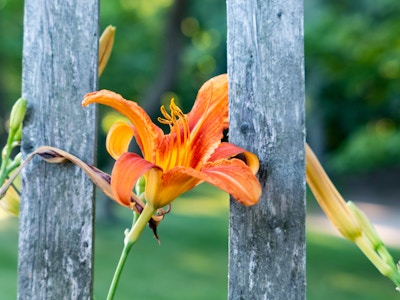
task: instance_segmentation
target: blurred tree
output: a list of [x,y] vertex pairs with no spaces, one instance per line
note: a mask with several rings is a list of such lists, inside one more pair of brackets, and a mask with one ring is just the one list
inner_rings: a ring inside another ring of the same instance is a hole
[[[344,171],[365,165],[365,158],[380,157],[368,163],[369,169],[389,164],[400,164],[396,155],[386,155],[383,149],[370,156],[373,147],[360,147],[360,135],[371,136],[378,131],[366,128],[379,127],[379,131],[386,130],[397,134],[400,130],[400,37],[397,32],[400,27],[400,2],[396,0],[330,1],[305,1],[305,33],[307,96],[308,100],[308,131],[311,143],[318,154],[335,152],[333,166],[341,165],[340,170]],[[158,107],[174,96],[185,112],[189,110],[199,87],[207,78],[226,71],[226,14],[225,1],[141,0],[129,0],[109,1],[101,1],[101,30],[110,23],[117,27],[115,46],[111,59],[100,81],[100,87],[117,91],[127,98],[142,102],[154,117],[158,116]],[[20,96],[23,0],[0,0],[0,142],[4,142],[4,125],[12,104]],[[101,131],[99,137],[99,166],[107,164],[107,157],[104,148],[105,133]],[[356,163],[349,153],[355,148],[363,152]],[[389,143],[392,148],[400,147],[387,135],[388,139],[381,139],[383,143]],[[109,114],[108,110],[101,108],[102,115]],[[353,161],[352,167],[348,164],[349,160]],[[381,126],[382,121],[389,126]]]
[[[305,24],[306,36],[305,44],[306,50],[306,74],[311,109],[317,109],[317,118],[321,119],[319,123],[323,127],[323,134],[327,150],[337,149],[345,143],[347,147],[339,148],[335,160],[347,160],[348,152],[353,146],[357,148],[362,159],[357,161],[358,165],[354,162],[346,169],[344,161],[339,171],[349,171],[353,168],[361,167],[370,157],[369,153],[374,147],[359,147],[352,142],[353,136],[363,134],[370,135],[372,131],[365,128],[384,121],[391,124],[388,129],[398,132],[400,124],[400,38],[398,34],[400,23],[398,16],[400,12],[400,2],[396,0],[386,0],[378,2],[365,0],[352,2],[340,1],[306,1],[306,20]],[[384,151],[379,154],[381,157],[373,163],[368,162],[368,167],[377,167],[383,164],[400,164],[399,158],[394,156],[388,157]],[[389,139],[383,139],[382,143],[394,143]],[[308,118],[312,121],[313,115],[309,114]],[[381,158],[387,156],[385,160]]]
[[10,1],[8,0],[0,0],[0,145],[4,145],[6,140],[5,123],[8,117],[13,103],[21,96],[21,82],[22,48],[22,35],[23,1],[19,0]]

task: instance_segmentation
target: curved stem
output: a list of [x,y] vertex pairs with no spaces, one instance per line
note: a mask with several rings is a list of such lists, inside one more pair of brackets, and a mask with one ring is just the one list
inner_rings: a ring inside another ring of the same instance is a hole
[[[142,212],[136,222],[134,222],[132,228],[125,236],[124,243],[124,247],[122,252],[110,286],[109,291],[107,296],[107,300],[111,300],[115,298],[114,297],[119,280],[124,266],[126,261],[127,256],[132,246],[138,239],[140,235],[153,215],[156,211],[150,204],[146,204]],[[136,218],[134,214],[134,220]]]
[[133,243],[129,244],[125,244],[120,257],[117,267],[114,274],[113,279],[111,283],[107,297],[107,300],[111,300],[115,298],[114,297],[119,280],[124,266],[126,261],[127,256]]
[[131,243],[131,244],[135,243],[138,239],[140,235],[156,211],[152,206],[147,203],[144,208],[136,222],[134,224],[131,230],[126,234],[125,239],[125,244]]

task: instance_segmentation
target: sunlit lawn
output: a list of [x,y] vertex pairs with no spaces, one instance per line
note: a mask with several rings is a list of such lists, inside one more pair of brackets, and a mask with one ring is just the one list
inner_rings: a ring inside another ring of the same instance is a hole
[[[145,231],[138,243],[133,247],[122,275],[119,289],[115,299],[138,299],[142,300],[167,299],[219,299],[227,299],[227,262],[228,198],[223,194],[208,185],[196,190],[174,203],[173,212],[160,224],[159,231],[161,245],[153,238],[150,230]],[[380,275],[352,244],[341,239],[308,232],[307,279],[307,299],[361,299],[365,300],[400,299],[391,282]],[[97,223],[95,258],[95,299],[104,299],[122,248],[123,230],[130,225],[130,212],[125,210],[116,210],[120,218],[117,224]],[[17,237],[17,221],[13,218],[6,221],[0,221],[0,299],[16,299]],[[400,258],[400,251],[391,251],[395,258]]]

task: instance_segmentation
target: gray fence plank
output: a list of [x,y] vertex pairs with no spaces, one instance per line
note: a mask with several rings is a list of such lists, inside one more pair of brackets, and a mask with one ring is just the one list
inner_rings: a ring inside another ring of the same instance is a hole
[[[71,153],[89,163],[94,163],[95,157],[96,127],[96,110],[94,106],[83,109],[80,104],[86,92],[94,91],[97,87],[98,19],[98,0],[93,0],[26,0],[24,15],[23,79],[23,95],[28,101],[28,109],[23,131],[22,152],[26,156],[39,146],[46,145],[58,147]],[[21,200],[18,276],[18,299],[91,299],[93,282],[93,234],[94,212],[94,188],[91,182],[80,169],[69,163],[61,165],[48,164],[37,157],[27,166],[22,175],[23,183],[23,192]]]
[[230,110],[230,142],[243,147],[257,154],[260,160],[259,176],[263,189],[263,195],[258,206],[246,208],[231,201],[229,260],[229,299],[305,299],[305,178],[304,145],[305,134],[304,123],[304,62],[303,39],[303,1],[288,0],[276,1],[251,1],[227,0],[228,24],[228,63]]

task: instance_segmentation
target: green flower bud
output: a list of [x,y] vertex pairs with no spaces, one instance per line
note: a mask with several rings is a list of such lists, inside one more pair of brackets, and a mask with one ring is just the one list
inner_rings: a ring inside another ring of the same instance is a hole
[[23,121],[25,115],[27,104],[27,100],[23,98],[21,98],[16,101],[17,102],[13,105],[10,117],[10,131],[16,132],[20,127]]
[[144,176],[141,176],[137,182],[136,183],[135,187],[135,191],[138,197],[139,195],[139,198],[141,194],[144,193],[145,189],[146,181]]
[[347,204],[354,216],[358,221],[362,229],[362,230],[366,235],[375,249],[378,249],[383,243],[381,239],[373,226],[369,220],[365,213],[358,208],[354,202],[348,201]]
[[20,142],[22,138],[22,127],[23,127],[21,123],[18,129],[15,133],[14,138],[13,137],[14,142]]
[[22,153],[20,152],[14,157],[14,161],[13,159],[12,164],[16,166],[17,167],[21,164],[22,158]]
[[3,161],[5,159],[8,152],[8,146],[7,145],[2,149],[1,158]]

